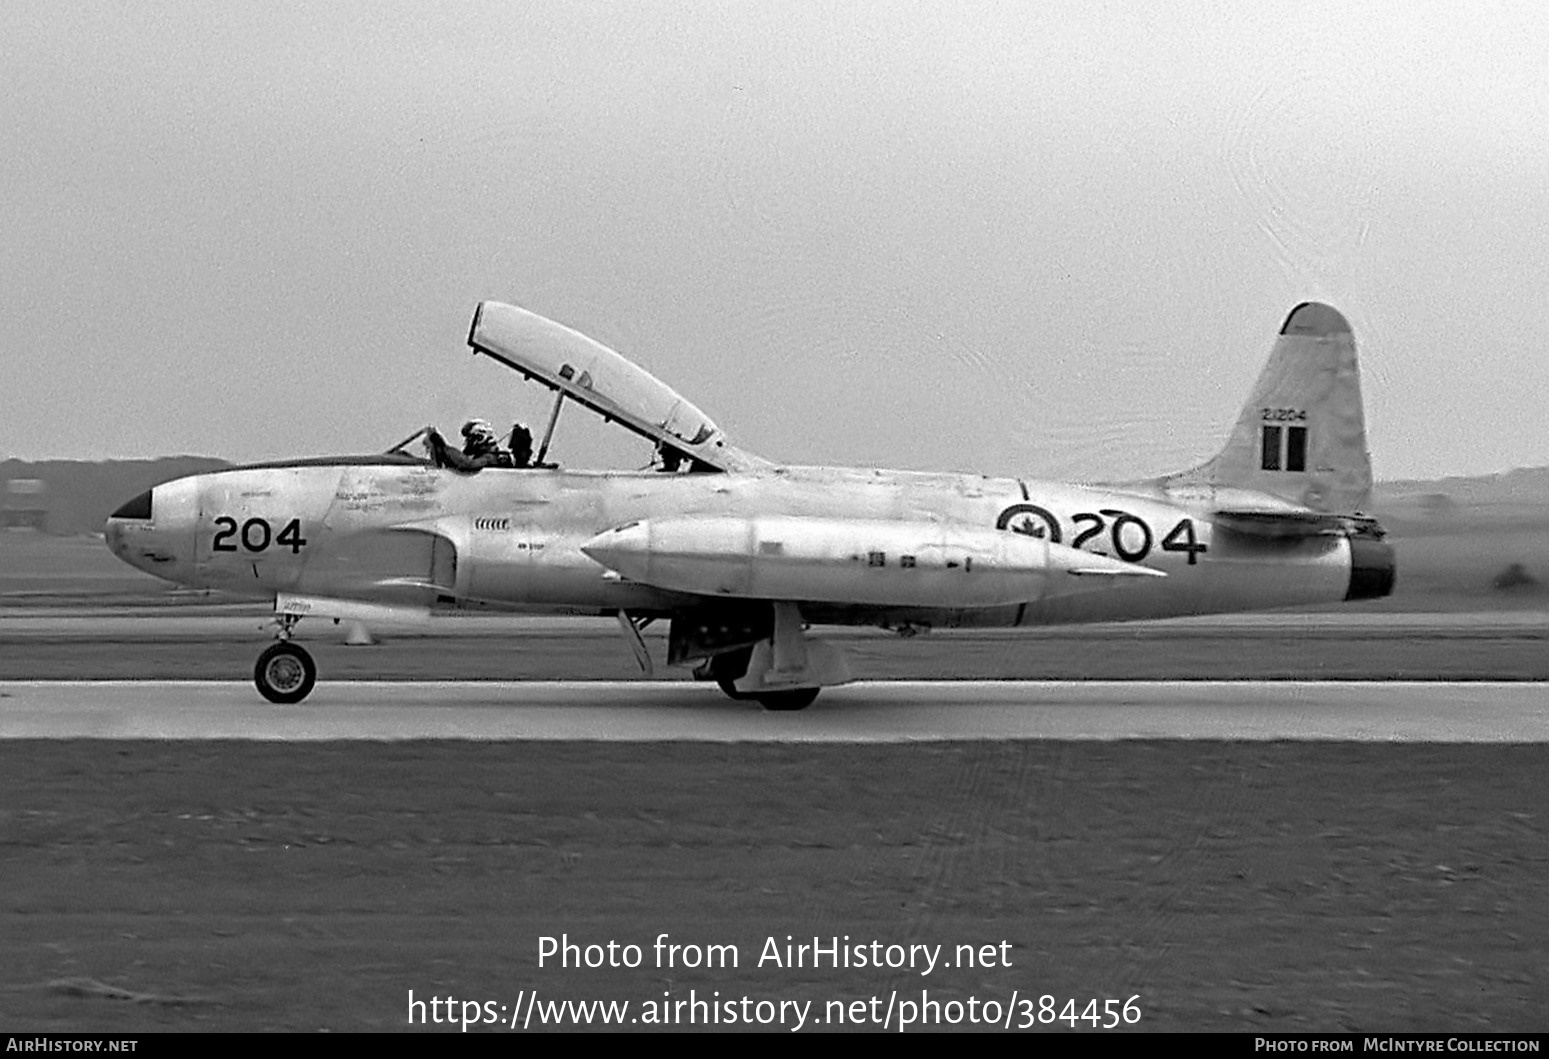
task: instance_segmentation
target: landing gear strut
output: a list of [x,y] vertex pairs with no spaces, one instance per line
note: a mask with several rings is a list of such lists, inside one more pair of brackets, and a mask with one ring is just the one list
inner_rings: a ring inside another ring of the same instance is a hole
[[258,691],[268,701],[285,705],[298,703],[308,695],[316,682],[317,670],[315,663],[307,651],[290,640],[293,627],[299,619],[297,615],[283,614],[276,618],[278,641],[259,655],[254,671],[254,680]]

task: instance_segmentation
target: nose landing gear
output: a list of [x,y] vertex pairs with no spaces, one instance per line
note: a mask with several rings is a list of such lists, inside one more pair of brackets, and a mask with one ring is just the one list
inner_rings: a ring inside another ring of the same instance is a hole
[[307,651],[290,640],[293,627],[300,617],[295,615],[283,614],[276,617],[279,641],[268,648],[259,656],[254,671],[254,681],[259,693],[270,702],[286,705],[298,703],[308,695],[316,682],[317,670],[315,662]]

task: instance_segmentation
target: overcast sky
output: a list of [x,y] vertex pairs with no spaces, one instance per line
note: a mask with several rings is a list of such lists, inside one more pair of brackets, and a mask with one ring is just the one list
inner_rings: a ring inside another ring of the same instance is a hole
[[[450,430],[468,415],[542,422],[546,396],[464,346],[477,300],[513,301],[612,344],[682,391],[743,446],[775,459],[1095,479],[1170,471],[1209,456],[1223,440],[1288,309],[1307,297],[1329,301],[1351,318],[1363,361],[1369,437],[1379,478],[1426,477],[1548,463],[1549,5],[1382,3],[576,3],[4,3],[0,14],[0,457],[123,457],[191,453],[241,459],[380,450],[431,420]],[[563,418],[556,454],[565,464],[645,461],[574,407]]]

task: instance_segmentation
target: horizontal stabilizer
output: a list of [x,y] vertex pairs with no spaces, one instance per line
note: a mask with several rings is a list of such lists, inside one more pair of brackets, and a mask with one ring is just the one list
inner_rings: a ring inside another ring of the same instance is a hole
[[1211,517],[1216,526],[1248,535],[1278,539],[1357,535],[1382,537],[1382,532],[1374,518],[1338,515],[1313,512],[1260,511],[1250,510],[1217,510]]

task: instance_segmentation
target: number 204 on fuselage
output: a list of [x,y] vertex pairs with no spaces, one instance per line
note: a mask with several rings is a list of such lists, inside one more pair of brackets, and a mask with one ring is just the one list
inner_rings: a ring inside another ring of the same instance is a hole
[[[525,430],[502,465],[472,466],[434,436],[423,458],[396,448],[383,455],[299,459],[172,480],[128,501],[107,521],[107,542],[122,560],[179,584],[274,601],[277,639],[255,666],[255,685],[272,702],[299,702],[314,687],[316,666],[291,633],[304,616],[390,624],[426,620],[435,610],[465,608],[613,617],[643,670],[655,664],[639,630],[655,619],[670,621],[666,661],[774,710],[806,707],[822,688],[850,680],[846,657],[812,630],[825,625],[875,625],[907,635],[932,628],[1032,627],[1274,608],[1387,596],[1395,580],[1395,557],[1377,522],[1363,514],[1372,486],[1355,345],[1347,321],[1329,306],[1304,302],[1286,317],[1262,373],[1219,455],[1197,467],[1161,477],[1099,485],[955,474],[779,465],[736,447],[706,415],[644,369],[574,330],[512,305],[481,303],[468,336],[473,350],[554,391],[553,409],[535,460]],[[660,463],[641,472],[562,469],[545,461],[564,404],[574,403],[654,443]]]

